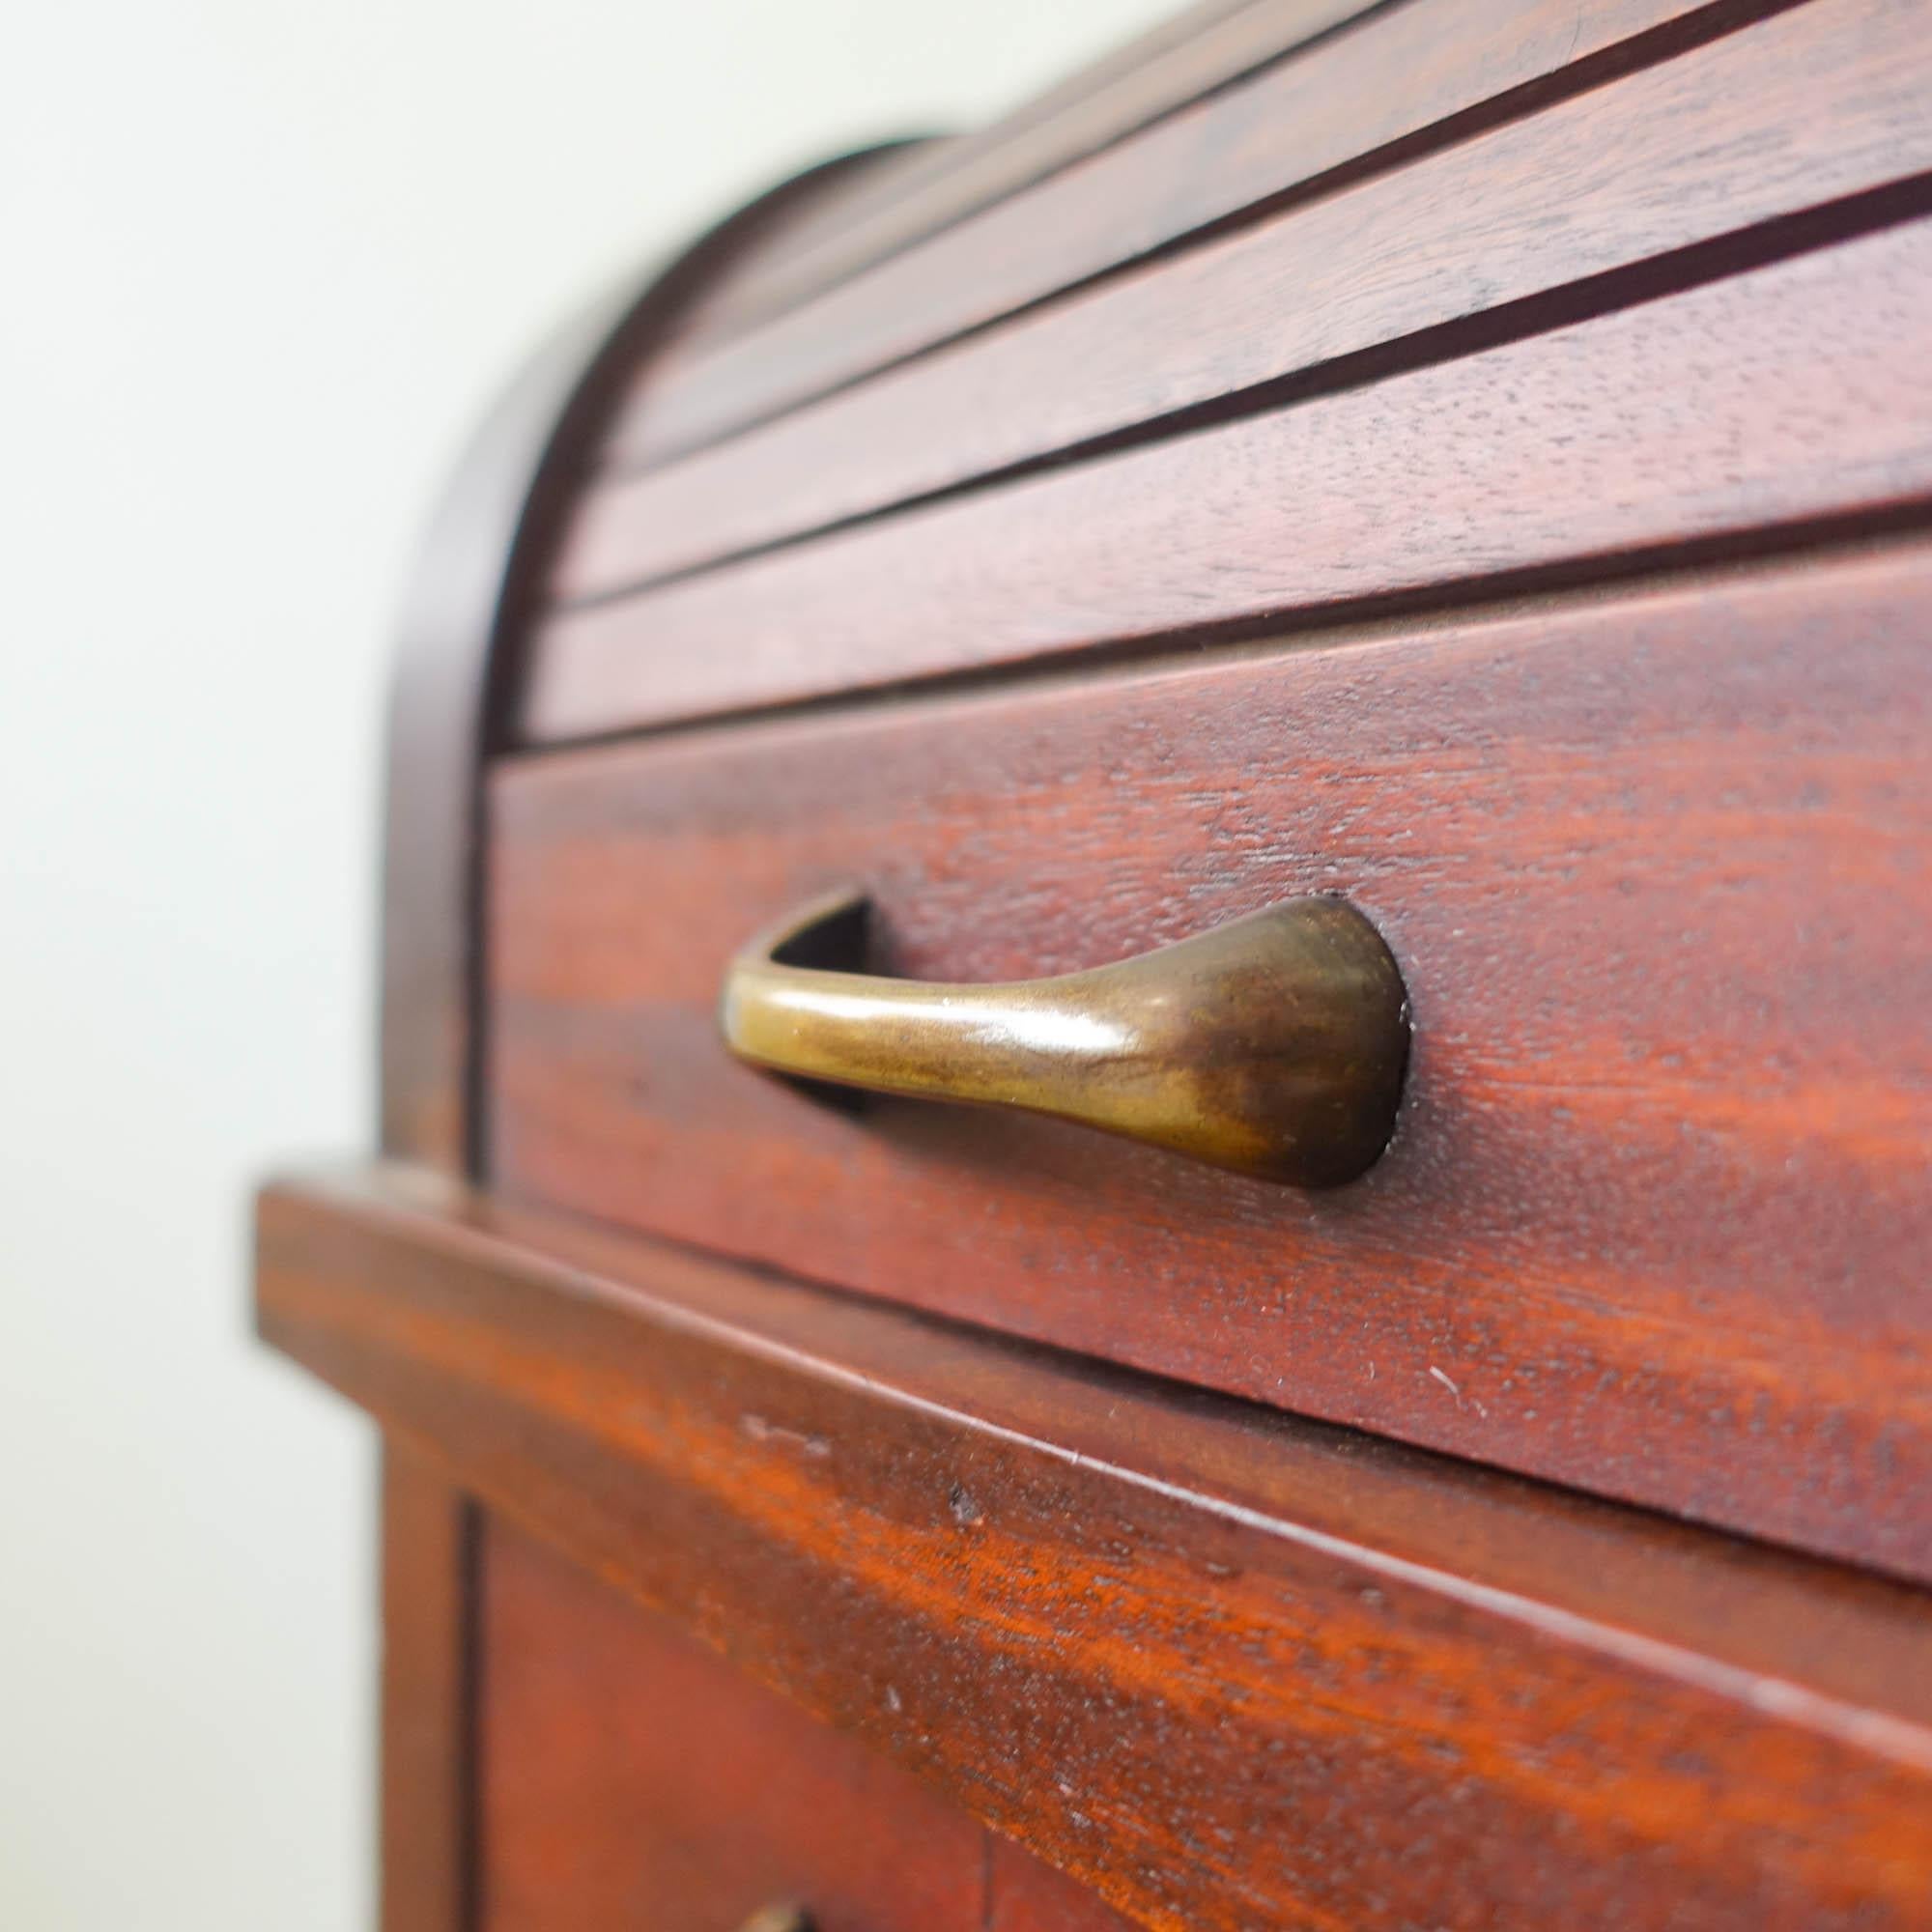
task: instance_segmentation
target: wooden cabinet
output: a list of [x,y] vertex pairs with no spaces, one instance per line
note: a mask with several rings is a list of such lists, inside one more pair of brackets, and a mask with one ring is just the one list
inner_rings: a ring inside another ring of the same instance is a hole
[[[428,554],[397,687],[386,889],[384,1159],[269,1187],[259,1209],[262,1332],[373,1412],[387,1433],[384,1888],[386,1932],[813,1924],[819,1932],[1183,1928],[1900,1928],[1932,1925],[1932,792],[1925,642],[1932,603],[1932,17],[1918,1],[1368,8],[1209,5],[983,134],[838,162],[758,203],[539,357],[464,464]],[[1318,1010],[1305,958],[1227,969],[1238,1021],[1207,1023],[1197,981],[1139,976],[1135,1024],[1034,983],[1144,955],[1304,896],[1346,899],[1379,934],[1404,997],[1401,1103],[1385,1151],[1349,1185],[1303,1189],[1179,1156],[1148,1112],[1301,1079],[1328,1035],[1238,1020]],[[948,1042],[916,1098],[781,1077],[726,1050],[719,997],[748,946],[833,894],[867,904],[864,935],[780,961],[848,1053],[927,983]],[[1037,1111],[1039,1071],[1131,1088],[1109,1136]]]

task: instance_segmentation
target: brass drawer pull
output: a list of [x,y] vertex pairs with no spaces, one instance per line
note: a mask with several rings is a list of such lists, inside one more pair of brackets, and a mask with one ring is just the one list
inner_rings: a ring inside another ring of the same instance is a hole
[[812,1921],[802,1908],[789,1904],[776,1904],[761,1908],[744,1922],[739,1932],[813,1932]]
[[726,1045],[743,1060],[786,1075],[879,1092],[1015,1108],[1077,1122],[1244,1174],[1310,1187],[1341,1184],[1361,1175],[1384,1149],[1395,1123],[1410,1033],[1400,970],[1373,924],[1341,899],[1313,896],[1280,904],[1118,964],[1030,981],[980,985],[914,982],[830,969],[863,959],[867,901],[848,893],[813,905],[749,946],[726,970],[718,1017]]

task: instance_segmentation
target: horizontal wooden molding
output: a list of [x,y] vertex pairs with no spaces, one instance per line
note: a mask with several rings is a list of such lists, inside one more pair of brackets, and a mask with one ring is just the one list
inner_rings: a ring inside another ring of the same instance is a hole
[[258,1316],[263,1334],[448,1465],[469,1489],[835,1723],[867,1739],[1148,1925],[1249,1931],[1256,1923],[1343,1927],[1902,1927],[1919,1923],[1932,1876],[1932,1631],[1920,1594],[1242,1406],[1175,1391],[485,1199],[415,1170],[383,1169],[270,1188],[260,1202]]

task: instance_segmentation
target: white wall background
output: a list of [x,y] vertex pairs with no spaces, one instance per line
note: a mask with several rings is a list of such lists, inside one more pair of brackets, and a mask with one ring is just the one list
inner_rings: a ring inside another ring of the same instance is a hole
[[530,341],[574,301],[795,163],[873,133],[978,119],[1166,12],[1166,0],[74,0],[10,10],[0,33],[0,1925],[8,1932],[348,1932],[372,1918],[373,1444],[350,1412],[250,1343],[245,1303],[245,1195],[267,1163],[369,1142],[379,742],[391,617],[438,476],[493,387]]

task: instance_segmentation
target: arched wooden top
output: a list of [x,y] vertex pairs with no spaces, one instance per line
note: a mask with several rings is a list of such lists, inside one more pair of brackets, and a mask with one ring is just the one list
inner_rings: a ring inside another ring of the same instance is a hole
[[[390,716],[384,875],[381,1132],[384,1151],[453,1171],[474,1172],[477,1048],[469,1018],[480,968],[474,943],[480,893],[478,780],[484,755],[502,736],[560,520],[585,474],[657,416],[656,365],[690,353],[762,363],[758,327],[1035,185],[1060,177],[1149,129],[1172,124],[1184,146],[1191,111],[1353,21],[1379,15],[1378,0],[1198,0],[1178,16],[969,136],[871,146],[807,171],[753,201],[644,278],[594,302],[547,341],[509,386],[463,457],[431,526],[406,610]],[[1682,10],[1690,0],[1628,0],[1638,12]],[[1575,36],[1560,0],[1522,0],[1562,13],[1565,42]],[[1164,180],[1174,158],[1161,146],[1148,156]]]
[[534,583],[563,505],[619,391],[682,326],[696,302],[719,289],[775,234],[902,148],[864,149],[799,174],[744,207],[643,278],[589,304],[546,340],[507,387],[462,456],[432,521],[404,611],[389,714],[383,900],[381,1139],[383,1151],[458,1174],[475,1171],[478,1038],[472,1021],[480,964],[475,941],[481,894],[479,778],[515,669]]

